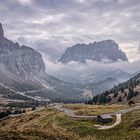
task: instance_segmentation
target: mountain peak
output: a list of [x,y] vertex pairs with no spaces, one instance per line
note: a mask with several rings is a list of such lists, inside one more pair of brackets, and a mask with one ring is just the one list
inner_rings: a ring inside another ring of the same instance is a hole
[[97,42],[86,44],[77,44],[71,47],[67,48],[65,52],[62,56],[59,61],[63,63],[67,63],[71,61],[85,62],[83,63],[85,63],[87,59],[95,61],[100,61],[104,62],[104,60],[110,60],[114,62],[120,60],[124,61],[128,61],[126,54],[119,48],[119,46],[114,40],[108,39],[109,40],[105,40]]
[[18,75],[19,76],[23,76],[25,77],[29,75],[29,76],[33,74],[39,74],[43,72],[45,72],[45,65],[43,61],[42,56],[40,53],[29,47],[22,45],[24,46],[21,46],[17,43],[15,43],[4,37],[4,32],[1,22],[0,25],[0,60],[0,64],[4,64],[3,65],[6,69],[7,70],[14,74]]
[[0,38],[3,38],[4,36],[4,32],[1,22],[0,24]]

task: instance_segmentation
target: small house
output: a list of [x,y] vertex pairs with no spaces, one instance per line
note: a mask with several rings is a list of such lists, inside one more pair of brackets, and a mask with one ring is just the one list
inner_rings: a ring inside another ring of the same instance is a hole
[[107,123],[112,122],[112,116],[107,114],[105,115],[98,115],[97,118],[97,122],[103,123]]

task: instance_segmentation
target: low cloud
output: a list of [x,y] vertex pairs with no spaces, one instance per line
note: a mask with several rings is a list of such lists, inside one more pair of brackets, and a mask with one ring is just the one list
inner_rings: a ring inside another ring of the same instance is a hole
[[70,63],[66,64],[64,64],[60,62],[57,63],[49,60],[49,59],[44,56],[44,61],[46,65],[46,70],[48,74],[53,75],[63,80],[70,81],[84,81],[91,77],[93,79],[100,75],[113,71],[117,70],[121,70],[128,73],[132,74],[138,71],[140,71],[140,66],[139,68],[140,62],[140,61],[131,62],[133,63],[119,61],[114,63],[104,63],[95,61],[87,60],[85,64],[72,61]]
[[138,47],[138,51],[140,54],[140,44]]

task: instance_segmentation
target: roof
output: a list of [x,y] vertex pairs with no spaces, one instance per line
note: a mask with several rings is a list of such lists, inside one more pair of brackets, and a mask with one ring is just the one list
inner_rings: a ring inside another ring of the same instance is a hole
[[107,114],[103,115],[98,115],[103,119],[112,119],[112,116]]

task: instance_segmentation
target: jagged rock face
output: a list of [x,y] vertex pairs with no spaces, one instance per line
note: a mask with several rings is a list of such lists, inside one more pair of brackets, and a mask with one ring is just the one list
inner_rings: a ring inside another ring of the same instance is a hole
[[0,25],[0,38],[3,38],[4,37],[4,33],[1,22]]
[[67,63],[71,61],[85,62],[87,58],[88,59],[96,61],[110,60],[114,62],[118,60],[119,59],[123,61],[128,61],[128,60],[125,53],[121,50],[119,49],[119,45],[112,40],[103,40],[105,41],[96,42],[88,44],[78,44],[74,46],[67,49],[66,50],[64,54],[59,61],[63,63]]
[[33,74],[38,74],[45,71],[45,65],[42,59],[42,57],[40,53],[30,48],[25,46],[21,46],[17,43],[13,43],[13,42],[5,38],[4,35],[3,29],[1,23],[0,25],[0,63],[2,66],[3,64],[5,68],[12,73],[17,75],[20,76],[27,76]]

